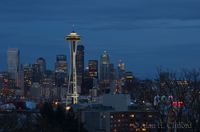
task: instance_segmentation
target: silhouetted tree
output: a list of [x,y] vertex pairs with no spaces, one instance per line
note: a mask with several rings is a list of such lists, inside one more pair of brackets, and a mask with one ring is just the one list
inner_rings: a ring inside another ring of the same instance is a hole
[[[73,110],[71,107],[67,113],[66,112],[62,107],[63,106],[58,105],[56,111],[54,111],[52,105],[49,103],[45,103],[41,110],[40,115],[37,115],[36,118],[37,122],[38,122],[36,126],[38,131],[47,132],[55,132],[59,131],[66,132],[78,132],[78,121],[76,117],[75,119],[75,115]],[[82,123],[80,123],[80,132],[87,132],[84,128]]]

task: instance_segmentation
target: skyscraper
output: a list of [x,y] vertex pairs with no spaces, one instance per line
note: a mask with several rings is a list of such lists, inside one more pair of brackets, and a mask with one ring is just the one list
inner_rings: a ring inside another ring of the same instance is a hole
[[24,68],[31,68],[31,63],[21,63],[21,71],[24,71]]
[[9,73],[7,72],[0,72],[0,96],[3,97],[7,97],[7,86],[9,77]]
[[15,82],[18,82],[16,81],[17,79],[17,73],[19,70],[19,65],[20,51],[17,49],[13,49],[11,48],[7,50],[7,70],[10,74],[10,79],[15,79]]
[[84,46],[82,45],[78,45],[77,48],[76,62],[77,76],[77,85],[81,85],[82,84],[82,80],[84,68]]
[[89,95],[89,89],[92,89],[93,87],[93,79],[92,78],[87,71],[83,71],[83,81],[81,87],[81,95]]
[[34,82],[34,83],[30,85],[30,97],[36,99],[40,99],[42,96],[42,90],[41,86],[38,82]]
[[62,55],[58,55],[57,54],[56,59],[57,62],[62,61],[67,61],[67,59],[66,55],[60,54]]
[[116,88],[115,86],[116,90],[115,88],[116,93],[121,93],[122,91],[122,71],[120,67],[121,66],[117,66],[117,68],[115,70],[115,82]]
[[24,68],[24,93],[26,98],[30,98],[30,86],[33,82],[33,69],[31,68]]
[[42,84],[41,82],[42,86],[42,96],[46,98],[50,98],[51,96],[52,87],[53,83],[52,84],[53,76],[52,71],[48,70],[47,69],[45,73],[43,73],[42,78]]
[[33,82],[39,82],[40,80],[40,65],[36,63],[34,64],[32,64],[33,74]]
[[40,64],[40,72],[43,73],[46,71],[46,61],[41,57],[37,60],[37,64]]
[[110,62],[110,55],[107,54],[105,50],[104,52],[101,56],[100,69],[100,82],[102,83],[109,84],[110,82],[110,66],[109,68]]
[[64,72],[64,82],[66,86],[67,82],[68,78],[67,79],[68,75],[68,62],[66,60],[66,55],[57,55],[56,59],[57,57],[57,61],[55,63],[55,71],[58,70],[56,71],[61,70],[65,71]]
[[15,95],[14,96],[15,84],[15,80],[13,79],[8,79],[7,87],[7,91],[8,97],[14,97]]
[[21,95],[24,95],[24,71],[19,71],[18,74],[17,87],[19,87],[21,91]]
[[110,70],[110,83],[113,83],[113,81],[115,78],[115,70],[113,62],[112,64],[111,62],[109,66]]
[[[64,79],[65,81],[65,75],[64,70],[55,70],[55,85],[59,87],[63,86],[65,82]],[[66,84],[65,83],[65,85],[66,85]]]
[[98,79],[98,61],[96,60],[89,60],[89,76],[92,77],[96,77],[94,78]]
[[118,66],[121,68],[122,76],[122,83],[124,86],[125,78],[125,63],[124,65],[123,61],[119,60]]

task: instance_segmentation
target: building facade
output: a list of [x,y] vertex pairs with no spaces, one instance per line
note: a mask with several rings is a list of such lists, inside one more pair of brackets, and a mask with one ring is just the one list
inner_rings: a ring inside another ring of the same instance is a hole
[[17,78],[17,73],[19,70],[20,52],[18,49],[8,49],[7,52],[7,72],[11,73],[10,74],[10,79],[15,79],[16,83],[17,81],[16,82]]
[[102,83],[109,84],[110,82],[110,65],[109,67],[110,63],[110,55],[107,54],[105,50],[102,56],[101,54],[100,70],[100,82]]
[[89,60],[89,76],[92,77],[96,78],[98,81],[98,60]]
[[66,60],[66,55],[57,55],[56,59],[57,57],[57,61],[55,63],[55,71],[62,70],[64,71],[64,82],[67,86],[68,80],[68,62]]
[[24,68],[24,94],[26,98],[30,98],[30,86],[33,82],[33,69],[31,68]]
[[40,72],[43,73],[46,71],[46,63],[45,58],[44,60],[41,56],[37,61],[37,63],[35,63],[40,65]]
[[84,46],[82,45],[78,45],[77,48],[76,62],[76,66],[77,80],[77,85],[81,85],[82,84],[82,80],[84,68]]

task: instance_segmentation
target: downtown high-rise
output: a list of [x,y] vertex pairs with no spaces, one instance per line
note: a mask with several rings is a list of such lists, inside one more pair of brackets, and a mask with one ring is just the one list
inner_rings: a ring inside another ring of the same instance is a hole
[[11,73],[10,74],[10,79],[15,79],[16,82],[17,80],[17,75],[18,77],[17,73],[19,70],[19,65],[20,61],[19,63],[20,55],[20,51],[18,49],[14,49],[10,48],[7,50],[7,72]]
[[66,85],[67,85],[68,79],[68,64],[66,55],[57,55],[56,57],[57,59],[55,63],[55,70],[56,72],[61,71],[63,71],[63,79],[64,79],[62,83]]
[[89,76],[92,77],[96,78],[98,81],[98,61],[96,60],[89,60]]
[[100,69],[100,82],[102,83],[109,84],[110,82],[110,65],[109,67],[110,63],[110,55],[107,54],[105,50],[104,52],[101,56]]
[[77,48],[76,62],[76,66],[77,80],[77,85],[81,85],[82,83],[83,74],[84,68],[84,46],[82,45],[78,45]]

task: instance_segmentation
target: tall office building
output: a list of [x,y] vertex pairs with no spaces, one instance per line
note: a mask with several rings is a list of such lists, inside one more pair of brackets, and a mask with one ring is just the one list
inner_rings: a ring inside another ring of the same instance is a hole
[[92,89],[93,87],[93,79],[89,74],[87,71],[83,71],[83,81],[81,87],[81,95],[89,95],[89,89]]
[[115,92],[117,93],[121,93],[122,91],[122,71],[120,67],[118,65],[117,68],[115,70]]
[[31,68],[31,63],[21,63],[21,71],[24,71],[24,68]]
[[76,66],[77,80],[77,85],[81,85],[82,84],[82,80],[84,68],[84,46],[82,45],[78,45],[77,48],[76,62]]
[[33,74],[33,82],[39,82],[40,80],[40,65],[36,63],[34,64],[32,64]]
[[26,98],[30,98],[30,86],[33,82],[33,69],[31,68],[24,68],[24,93]]
[[55,85],[59,87],[63,86],[64,84],[66,87],[65,80],[65,75],[64,70],[55,70]]
[[56,59],[57,57],[57,61],[55,63],[55,71],[63,70],[64,72],[64,80],[65,86],[67,84],[68,80],[68,62],[66,60],[66,55],[57,55]]
[[7,88],[8,97],[13,97],[16,95],[14,94],[15,88],[15,80],[13,79],[8,79]]
[[122,83],[124,84],[126,78],[125,77],[125,63],[124,65],[123,61],[120,60],[118,64],[118,65],[121,69],[122,73]]
[[115,70],[115,79],[122,79],[122,71],[120,67],[118,65],[117,68]]
[[41,65],[40,66],[40,72],[43,73],[46,71],[46,61],[41,57],[37,60],[37,64]]
[[0,96],[3,97],[7,97],[7,86],[9,77],[9,73],[7,72],[0,72]]
[[107,54],[105,50],[102,56],[101,54],[100,70],[100,82],[102,83],[109,84],[110,82],[110,66],[109,68],[110,62],[110,55]]
[[19,70],[19,65],[20,51],[17,49],[13,49],[11,48],[7,50],[7,72],[11,73],[10,74],[10,79],[14,79],[17,80],[17,73]]
[[53,82],[53,76],[52,71],[48,70],[47,69],[45,73],[43,73],[42,80],[42,96],[46,98],[50,98],[51,96],[52,87],[53,83],[52,80]]
[[42,97],[42,90],[41,86],[38,82],[34,82],[34,83],[30,85],[30,98],[39,99]]
[[56,59],[57,62],[62,61],[67,61],[67,59],[66,55],[60,54],[62,55],[58,55],[57,54]]
[[114,78],[115,80],[115,70],[113,62],[112,64],[111,62],[109,66],[110,70],[110,82],[112,85]]
[[21,91],[21,95],[24,95],[24,71],[19,71],[18,74],[17,87],[19,87]]
[[133,72],[127,72],[125,73],[126,83],[134,82],[133,81]]
[[96,60],[89,60],[89,76],[92,77],[96,77],[94,78],[98,79],[98,61]]

